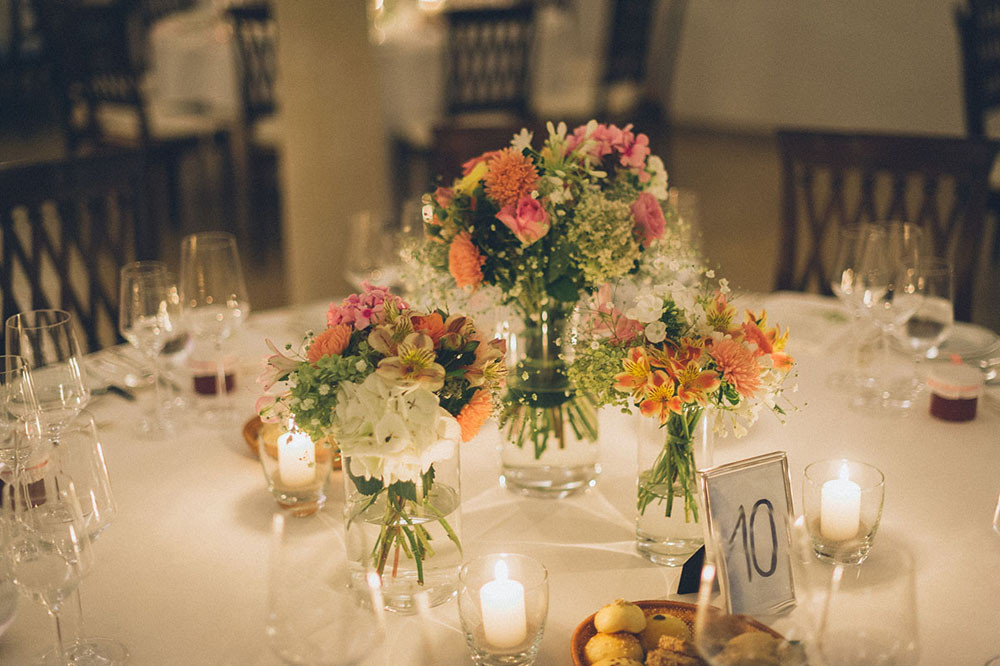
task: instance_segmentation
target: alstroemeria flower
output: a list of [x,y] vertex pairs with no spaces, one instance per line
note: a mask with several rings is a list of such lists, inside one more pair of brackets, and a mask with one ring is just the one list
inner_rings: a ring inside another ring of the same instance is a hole
[[676,394],[673,380],[663,370],[655,370],[652,376],[649,389],[645,392],[645,399],[639,404],[640,412],[646,417],[657,417],[661,424],[665,424],[669,419],[671,412],[679,414],[683,413],[683,402]]
[[702,369],[697,361],[691,361],[677,374],[677,394],[681,401],[686,403],[695,402],[704,406],[708,400],[708,394],[719,386],[720,381],[717,373],[712,370]]
[[290,371],[294,370],[299,365],[299,361],[283,354],[274,344],[270,339],[266,339],[265,344],[274,353],[264,359],[264,368],[256,381],[262,385],[264,391],[268,391],[276,383],[284,379]]
[[445,368],[436,361],[433,342],[429,336],[421,333],[410,333],[397,347],[395,356],[383,359],[379,362],[376,372],[389,382],[408,384],[419,384],[432,391],[438,391],[444,384]]
[[[464,367],[466,381],[473,387],[481,386],[487,379],[496,380],[506,374],[506,369],[500,361],[503,357],[506,345],[502,339],[495,339],[487,342],[477,335],[473,339],[478,342],[475,352],[475,360],[469,365]],[[502,370],[497,368],[502,366]]]
[[714,331],[726,334],[733,332],[733,320],[735,316],[735,308],[729,305],[725,294],[720,291],[716,292],[714,299],[705,306],[706,322],[710,328]]
[[497,213],[496,218],[509,228],[521,242],[525,246],[530,245],[547,234],[550,227],[550,217],[538,200],[528,196],[522,196],[517,202],[516,207],[512,205],[505,206]]
[[625,371],[615,376],[614,388],[624,393],[630,393],[635,400],[643,396],[649,387],[652,376],[649,361],[644,347],[632,347],[627,358],[621,360]]

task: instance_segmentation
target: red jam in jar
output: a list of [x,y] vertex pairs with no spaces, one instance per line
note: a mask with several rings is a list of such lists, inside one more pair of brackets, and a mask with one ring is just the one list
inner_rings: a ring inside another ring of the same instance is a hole
[[980,371],[975,368],[960,364],[941,364],[931,369],[926,383],[931,393],[930,404],[930,412],[932,416],[946,421],[957,422],[971,421],[975,418],[978,400],[983,390],[984,380]]

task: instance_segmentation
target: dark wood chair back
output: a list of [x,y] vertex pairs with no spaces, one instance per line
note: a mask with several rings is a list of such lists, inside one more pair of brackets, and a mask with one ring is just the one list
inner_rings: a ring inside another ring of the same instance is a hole
[[133,260],[151,258],[143,252],[144,234],[148,233],[143,183],[142,153],[130,151],[55,162],[0,165],[0,298],[4,320],[20,311],[45,308],[61,308],[73,313],[81,325],[88,349],[93,350],[121,341],[117,331],[119,267]]
[[226,10],[233,26],[234,42],[236,48],[243,117],[245,123],[251,125],[260,118],[274,114],[277,108],[275,86],[277,68],[276,59],[277,27],[268,4],[234,5]]
[[645,83],[647,70],[647,60],[651,30],[654,20],[657,3],[655,0],[613,0],[609,24],[610,30],[607,40],[602,78],[602,84],[606,86],[622,82],[628,82],[641,85]]
[[528,114],[530,83],[529,76],[531,47],[534,31],[534,5],[521,4],[511,7],[446,11],[448,34],[445,87],[446,113],[450,116],[483,111],[501,111],[524,117]]
[[959,6],[955,8],[955,18],[960,42],[963,72],[963,86],[965,98],[966,127],[969,134],[975,136],[985,136],[986,117],[992,112],[1000,108],[1000,0],[969,0],[967,7]]
[[778,142],[782,165],[782,222],[776,288],[831,294],[831,266],[838,227],[860,224],[899,221],[913,222],[923,227],[926,250],[952,260],[956,279],[955,318],[968,321],[971,315],[973,288],[987,206],[989,172],[1000,144],[979,139],[797,131],[778,131]]

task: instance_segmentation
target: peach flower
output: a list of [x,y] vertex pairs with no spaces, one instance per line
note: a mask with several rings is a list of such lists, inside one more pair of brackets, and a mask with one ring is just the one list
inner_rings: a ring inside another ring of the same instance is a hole
[[449,250],[449,271],[459,288],[472,287],[474,291],[483,282],[482,266],[485,262],[485,258],[480,254],[467,231],[462,231],[452,240]]
[[467,442],[474,438],[490,415],[492,410],[492,402],[488,390],[480,389],[473,396],[469,402],[460,411],[456,418],[461,428],[462,441]]
[[509,228],[521,242],[525,246],[530,245],[547,234],[550,227],[550,217],[539,201],[529,196],[523,196],[517,203],[516,208],[512,205],[505,206],[496,216],[503,224]]
[[341,354],[349,343],[352,330],[352,326],[348,324],[339,324],[325,330],[314,338],[307,351],[307,357],[310,363],[315,363],[322,357]]
[[538,173],[532,160],[511,148],[507,148],[493,155],[488,162],[489,169],[484,181],[486,193],[502,207],[513,206],[526,197],[538,186]]
[[752,397],[761,387],[760,372],[753,354],[748,348],[739,342],[730,338],[726,338],[712,345],[709,351],[723,380],[733,386],[738,394],[746,398]]

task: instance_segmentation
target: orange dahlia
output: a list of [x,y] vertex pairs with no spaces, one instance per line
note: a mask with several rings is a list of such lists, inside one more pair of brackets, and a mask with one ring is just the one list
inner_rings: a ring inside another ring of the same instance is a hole
[[760,371],[753,353],[744,345],[729,337],[712,345],[709,352],[715,362],[723,381],[730,383],[741,397],[751,397],[761,388]]
[[514,206],[522,196],[529,196],[536,187],[538,182],[538,175],[534,164],[531,159],[522,155],[510,147],[497,153],[489,160],[488,165],[489,170],[484,181],[487,195],[496,201],[502,209],[506,205]]
[[341,354],[349,343],[352,329],[350,324],[339,324],[325,330],[314,338],[307,351],[307,357],[310,363],[316,363],[321,357]]
[[469,233],[463,230],[452,240],[449,250],[449,271],[458,286],[462,288],[470,286],[475,290],[483,280],[483,275],[481,267],[485,261],[472,241]]
[[467,442],[476,436],[492,411],[492,402],[488,390],[480,389],[473,396],[469,402],[460,411],[456,418],[461,428],[462,441]]

